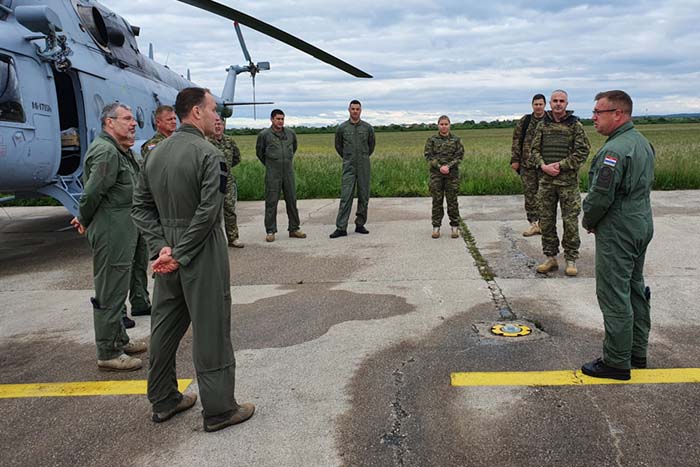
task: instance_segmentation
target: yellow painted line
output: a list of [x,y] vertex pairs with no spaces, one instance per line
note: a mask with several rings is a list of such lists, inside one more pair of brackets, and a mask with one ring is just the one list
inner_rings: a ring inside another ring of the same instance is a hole
[[492,372],[456,372],[451,374],[451,386],[458,386],[550,386],[583,385],[628,384],[658,384],[681,383],[700,383],[700,368],[675,368],[671,369],[640,369],[631,371],[631,379],[626,381],[602,378],[595,378],[584,375],[580,370],[572,371]]
[[[143,395],[147,393],[147,380],[127,380],[123,381],[105,381],[83,382],[43,383],[21,384],[0,384],[0,399],[11,398],[56,397],[91,396],[118,395]],[[193,379],[179,379],[178,388],[181,393],[192,383]]]

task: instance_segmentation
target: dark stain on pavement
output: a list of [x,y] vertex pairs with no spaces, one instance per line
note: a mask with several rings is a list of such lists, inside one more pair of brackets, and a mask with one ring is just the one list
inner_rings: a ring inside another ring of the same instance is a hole
[[305,284],[294,287],[293,291],[283,295],[262,299],[250,304],[233,305],[233,340],[235,349],[277,348],[295,345],[315,339],[325,334],[334,325],[348,321],[363,321],[386,318],[413,312],[415,307],[407,303],[404,298],[386,294],[362,294],[339,290],[331,290],[329,286],[321,286],[317,284]]
[[[118,395],[112,396],[51,397],[35,398],[0,399],[0,410],[4,416],[0,427],[0,463],[7,467],[34,465],[39,466],[68,466],[85,465],[138,466],[140,456],[152,455],[156,448],[165,450],[191,438],[194,432],[202,432],[202,421],[197,407],[163,424],[154,424],[150,419],[151,407],[145,395]],[[94,344],[79,344],[61,339],[59,335],[20,335],[4,339],[0,349],[0,384],[24,384],[45,382],[145,380],[149,353],[138,355],[144,362],[144,368],[133,372],[100,372],[97,368]],[[189,332],[182,341],[178,354],[178,378],[193,378],[191,350],[191,336]]]
[[[470,326],[473,322],[494,319],[493,306],[485,303],[447,320],[424,338],[406,341],[371,356],[358,368],[347,388],[352,407],[337,420],[336,445],[344,466],[524,466],[563,465],[570,466],[669,465],[668,453],[673,452],[673,465],[694,466],[700,454],[700,447],[695,441],[700,433],[700,418],[687,416],[700,410],[696,385],[517,387],[467,388],[450,386],[450,373],[461,371],[521,371],[574,370],[601,354],[602,330],[579,328],[556,317],[556,303],[514,302],[529,318],[542,324],[551,338],[525,342],[514,340],[498,345],[483,345]],[[670,363],[681,363],[667,348],[652,344],[649,355]],[[698,353],[697,339],[686,336],[692,356]]]

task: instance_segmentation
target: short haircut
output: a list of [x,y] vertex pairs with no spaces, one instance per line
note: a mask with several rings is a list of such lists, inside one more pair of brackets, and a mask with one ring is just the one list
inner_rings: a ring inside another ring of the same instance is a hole
[[360,101],[356,99],[350,100],[349,107],[353,105],[354,104],[359,105],[361,107],[362,105]]
[[280,115],[285,116],[285,113],[280,109],[273,109],[270,115],[270,119],[274,119],[275,116]]
[[131,112],[131,108],[128,106],[119,102],[114,102],[104,106],[101,113],[100,118],[101,124],[104,129],[107,119],[113,119],[117,118],[117,112],[118,108],[122,108],[130,112]]
[[211,94],[207,88],[193,87],[189,87],[181,90],[176,97],[175,108],[176,115],[181,121],[190,114],[194,107],[202,105],[207,94]]
[[438,119],[438,124],[443,120],[447,120],[448,123],[451,123],[450,118],[446,115],[441,115]]
[[568,93],[565,91],[561,89],[555,89],[557,90],[552,91],[551,95],[553,95],[557,93],[561,93],[564,94],[567,98],[568,101]]
[[546,99],[544,95],[540,93],[536,94],[535,94],[532,99],[532,103],[533,103],[537,100],[543,100],[546,105]]
[[163,113],[169,112],[173,112],[175,111],[173,107],[169,105],[161,105],[156,108],[155,113],[155,118],[160,118]]
[[597,101],[603,98],[605,98],[615,107],[619,109],[626,114],[631,115],[633,110],[633,103],[631,97],[625,92],[621,90],[611,90],[609,91],[601,92],[596,95],[594,100]]

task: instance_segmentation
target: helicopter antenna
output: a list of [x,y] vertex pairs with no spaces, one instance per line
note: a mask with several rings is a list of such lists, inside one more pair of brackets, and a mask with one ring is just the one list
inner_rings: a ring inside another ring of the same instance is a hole
[[153,60],[154,58],[153,44],[151,43],[149,43],[149,51],[148,55],[149,59]]

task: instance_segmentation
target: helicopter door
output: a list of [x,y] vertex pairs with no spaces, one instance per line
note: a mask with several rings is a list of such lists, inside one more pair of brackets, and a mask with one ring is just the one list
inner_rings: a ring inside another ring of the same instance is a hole
[[53,68],[53,72],[57,98],[61,137],[61,160],[57,175],[66,176],[71,175],[80,169],[82,153],[81,148],[81,135],[85,132],[80,130],[86,126],[81,124],[78,101],[75,89],[79,89],[76,72],[71,71],[61,72]]

